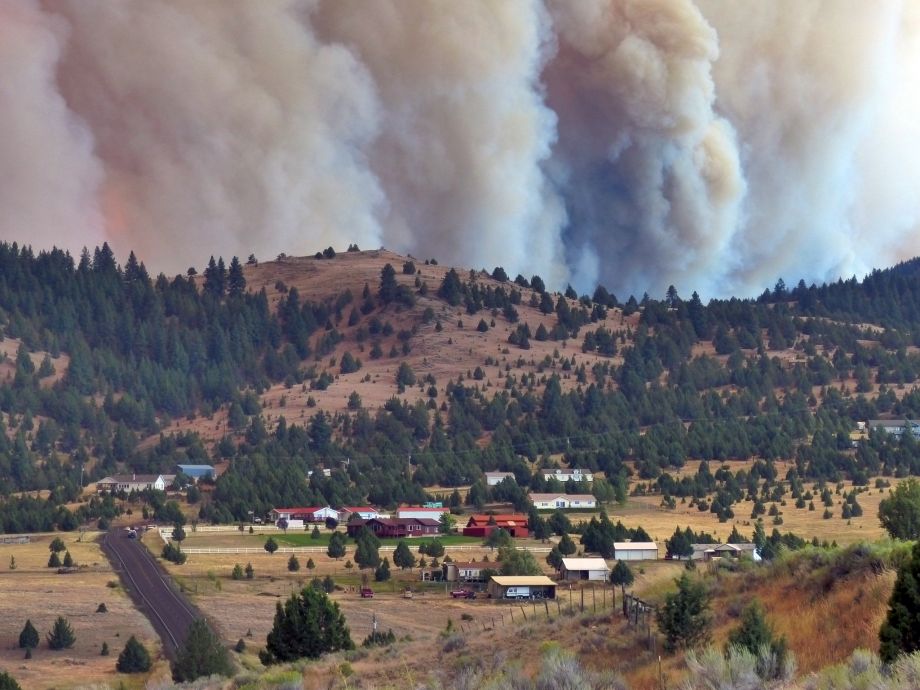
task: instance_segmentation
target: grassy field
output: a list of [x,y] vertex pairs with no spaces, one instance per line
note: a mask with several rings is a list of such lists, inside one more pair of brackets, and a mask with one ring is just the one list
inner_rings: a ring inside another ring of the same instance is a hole
[[[33,535],[31,544],[0,546],[0,667],[14,676],[23,688],[59,688],[98,683],[124,683],[126,688],[141,687],[148,676],[126,677],[115,673],[115,662],[129,636],[134,635],[144,643],[155,659],[160,655],[159,640],[146,618],[134,608],[97,544],[91,540],[97,535],[88,533],[80,543],[75,534]],[[51,652],[45,643],[45,636],[58,614],[68,619],[76,636],[74,648]],[[46,567],[49,555],[48,545],[54,536],[61,536],[79,568],[76,572],[64,575]],[[33,651],[33,659],[26,660],[17,645],[18,636],[27,618],[33,622],[41,637],[40,647]],[[167,664],[161,659],[154,668],[153,677],[169,676]],[[99,656],[103,641],[109,645],[110,656]],[[96,613],[99,603],[105,603],[108,613]],[[11,558],[15,559],[15,569],[9,569]]]

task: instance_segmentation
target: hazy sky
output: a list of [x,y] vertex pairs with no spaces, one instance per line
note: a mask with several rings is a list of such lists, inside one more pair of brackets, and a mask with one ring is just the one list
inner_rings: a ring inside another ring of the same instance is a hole
[[328,246],[384,247],[457,265],[542,275],[555,288],[570,281],[583,293],[601,281],[624,299],[629,293],[661,295],[671,283],[684,295],[757,294],[783,276],[787,283],[849,277],[920,253],[920,43],[920,2],[845,0],[337,0],[47,0],[2,0],[0,12],[0,239],[79,250],[108,240],[122,259],[133,248],[153,271],[179,272],[214,255],[308,254]]

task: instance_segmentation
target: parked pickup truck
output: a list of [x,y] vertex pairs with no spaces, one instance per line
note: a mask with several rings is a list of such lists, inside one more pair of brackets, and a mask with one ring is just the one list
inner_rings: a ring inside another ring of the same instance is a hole
[[476,593],[471,590],[462,589],[452,590],[450,594],[452,598],[459,599],[476,599]]
[[360,591],[360,598],[373,598],[374,594],[373,590],[368,587],[362,587]]

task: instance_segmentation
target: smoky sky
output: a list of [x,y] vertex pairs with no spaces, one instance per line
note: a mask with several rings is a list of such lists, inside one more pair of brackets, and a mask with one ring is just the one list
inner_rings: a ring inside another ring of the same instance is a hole
[[777,280],[817,282],[856,275],[920,253],[920,122],[920,2],[847,0],[469,0],[195,0],[4,0],[0,5],[0,239],[72,250],[108,241],[122,258],[133,248],[154,271],[178,272],[218,254],[270,258],[356,243],[363,248],[383,247],[456,265],[543,276],[549,285],[590,292],[599,281],[618,294],[661,295],[672,283],[683,296],[696,289],[705,297],[757,294]]

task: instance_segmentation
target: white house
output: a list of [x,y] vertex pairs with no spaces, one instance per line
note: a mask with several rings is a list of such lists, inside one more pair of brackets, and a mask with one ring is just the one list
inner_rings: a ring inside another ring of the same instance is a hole
[[340,523],[346,523],[355,515],[364,520],[383,518],[387,518],[390,516],[380,512],[376,509],[370,506],[362,507],[344,507],[338,510],[338,519]]
[[432,519],[440,522],[442,514],[449,513],[449,509],[444,507],[401,506],[397,509],[396,518],[425,518]]
[[115,475],[103,478],[97,482],[97,491],[102,492],[106,491],[111,492],[122,491],[129,492],[136,491],[138,492],[150,489],[162,491],[166,491],[167,483],[163,475],[144,475],[133,474],[129,475]]
[[605,581],[609,578],[610,569],[606,562],[603,558],[563,558],[562,561],[561,573],[562,579],[569,580]]
[[510,478],[514,481],[515,477],[512,472],[485,472],[486,481],[488,486],[495,486],[497,485],[506,478]]
[[482,572],[490,567],[495,567],[494,564],[486,562],[452,562],[443,564],[444,580],[451,582],[476,582],[485,581]]
[[614,542],[614,558],[618,560],[627,561],[658,560],[658,547],[656,543],[652,542]]
[[338,511],[330,507],[324,507],[273,508],[269,513],[270,520],[274,523],[281,519],[287,520],[290,528],[303,527],[303,523],[322,523],[328,518],[332,518],[338,521]]
[[593,472],[576,468],[568,469],[556,469],[549,469],[543,470],[543,476],[545,480],[555,479],[564,483],[570,480],[577,482],[593,482]]
[[538,510],[561,509],[592,509],[596,508],[596,500],[594,496],[589,494],[573,494],[531,493],[530,498],[534,506]]

